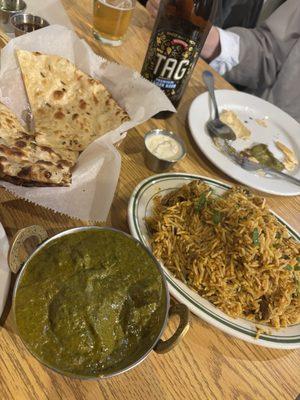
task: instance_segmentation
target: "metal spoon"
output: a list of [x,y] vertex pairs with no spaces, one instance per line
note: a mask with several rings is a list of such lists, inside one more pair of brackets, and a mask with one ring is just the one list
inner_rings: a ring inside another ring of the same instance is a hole
[[215,118],[208,121],[207,123],[207,127],[209,131],[213,136],[217,136],[224,139],[231,140],[236,140],[236,136],[232,129],[221,121],[219,115],[218,108],[215,96],[214,87],[214,77],[212,73],[208,71],[204,71],[202,75],[203,80],[208,90],[213,103],[215,114]]

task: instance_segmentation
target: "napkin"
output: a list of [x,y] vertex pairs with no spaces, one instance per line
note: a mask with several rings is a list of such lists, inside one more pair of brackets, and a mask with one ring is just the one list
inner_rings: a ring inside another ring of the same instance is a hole
[[84,40],[80,39],[73,31],[58,25],[54,25],[11,40],[1,53],[0,86],[0,100],[14,111],[21,120],[24,109],[28,109],[29,105],[15,54],[15,49],[20,49],[58,55],[67,58],[83,71],[93,77],[102,81],[123,109],[125,108],[130,117],[130,121],[125,122],[117,129],[108,133],[91,144],[81,155],[73,173],[73,181],[71,187],[32,188],[20,187],[7,182],[0,181],[0,184],[15,195],[58,212],[83,220],[102,221],[106,220],[113,198],[119,175],[121,162],[120,156],[113,144],[123,139],[122,133],[142,123],[160,111],[166,110],[175,111],[170,101],[158,87],[141,77],[139,73],[128,68],[108,61],[96,55]]
[[9,247],[9,243],[5,232],[3,227],[1,223],[0,224],[0,317],[1,317],[6,301],[9,288],[10,284],[10,270],[8,266],[7,260]]

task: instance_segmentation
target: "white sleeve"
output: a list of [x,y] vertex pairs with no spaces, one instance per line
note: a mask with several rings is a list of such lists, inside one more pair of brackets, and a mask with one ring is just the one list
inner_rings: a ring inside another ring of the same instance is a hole
[[221,54],[211,62],[210,65],[213,68],[221,75],[223,75],[230,71],[234,67],[239,64],[240,46],[240,37],[235,33],[223,30],[218,28],[220,36]]

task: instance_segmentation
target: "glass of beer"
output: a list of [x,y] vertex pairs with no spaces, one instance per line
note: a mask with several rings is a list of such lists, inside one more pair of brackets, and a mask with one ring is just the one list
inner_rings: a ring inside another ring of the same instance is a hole
[[117,46],[121,45],[131,20],[133,10],[137,0],[94,0],[93,27],[93,31],[95,38],[105,44],[108,44],[113,46]]

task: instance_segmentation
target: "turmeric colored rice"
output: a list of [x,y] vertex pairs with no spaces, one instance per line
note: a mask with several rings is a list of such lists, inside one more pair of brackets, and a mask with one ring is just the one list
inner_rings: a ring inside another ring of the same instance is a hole
[[237,318],[245,318],[254,322],[264,323],[279,328],[298,323],[300,319],[300,243],[290,236],[286,228],[269,212],[264,199],[253,195],[244,189],[237,187],[228,190],[221,196],[217,196],[207,184],[199,180],[196,180],[165,196],[156,198],[152,216],[146,220],[151,234],[151,244],[153,253],[175,277],[181,280],[201,296],[232,317]]

